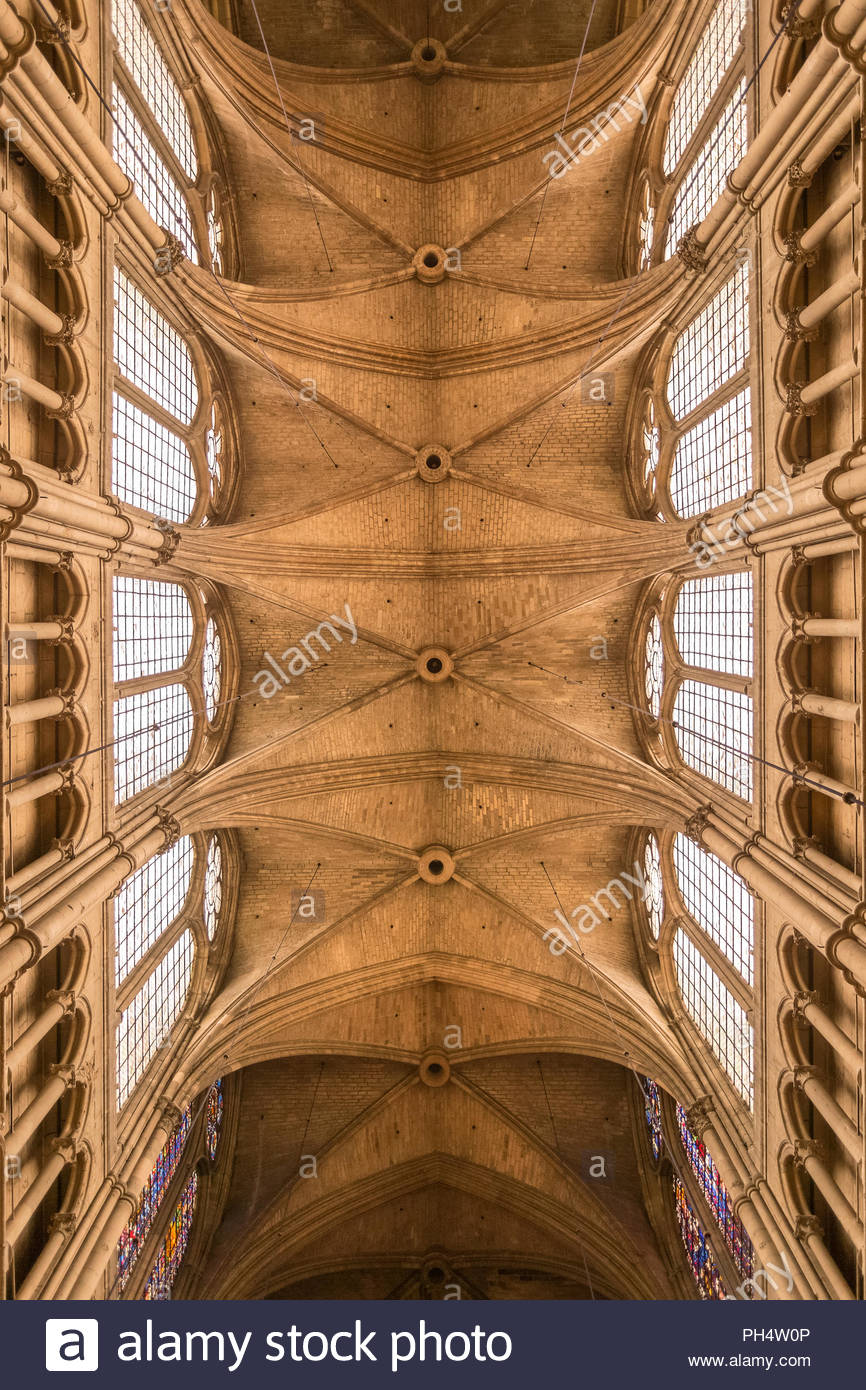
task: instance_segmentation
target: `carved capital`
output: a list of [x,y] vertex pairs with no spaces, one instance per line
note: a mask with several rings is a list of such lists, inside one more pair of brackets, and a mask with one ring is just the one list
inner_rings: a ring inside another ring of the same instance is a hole
[[68,170],[63,170],[56,180],[46,180],[45,185],[48,192],[53,196],[57,197],[70,195],[72,188],[72,177]]
[[785,409],[791,414],[798,417],[813,417],[817,412],[817,404],[805,404],[802,400],[802,392],[806,387],[808,383],[802,382],[789,382],[786,387]]
[[61,632],[59,636],[49,640],[48,646],[57,646],[70,643],[73,639],[74,635],[74,624],[71,618],[55,615],[50,618],[50,621],[59,624],[61,628]]
[[793,841],[793,852],[797,858],[803,858],[807,850],[811,849],[820,851],[821,845],[816,836],[796,836]]
[[69,420],[75,412],[76,404],[74,396],[67,393],[61,393],[61,405],[56,409],[50,409],[46,411],[47,418],[52,419],[65,420]]
[[700,1142],[704,1134],[713,1123],[713,1117],[715,1109],[712,1096],[706,1095],[699,1098],[690,1106],[686,1110],[686,1122],[689,1129],[696,1139]]
[[162,853],[174,846],[180,838],[182,833],[180,824],[176,817],[162,807],[156,805],[155,809],[159,818],[159,828],[165,836],[166,841]]
[[64,313],[60,315],[64,325],[58,334],[44,334],[44,341],[47,346],[53,346],[70,345],[74,339],[75,325],[77,321],[76,315]]
[[804,545],[799,542],[791,547],[791,561],[794,567],[799,567],[806,564],[811,563],[810,557],[806,555]]
[[811,186],[813,174],[805,170],[800,160],[796,160],[788,167],[787,176],[789,186],[793,188],[807,188]]
[[75,1139],[70,1135],[65,1135],[54,1138],[50,1141],[48,1146],[50,1150],[61,1155],[67,1165],[71,1165],[75,1160],[79,1151],[79,1146]]
[[811,1004],[817,1003],[817,995],[815,991],[807,991],[803,990],[797,992],[793,997],[792,1004],[793,1020],[799,1026],[808,1026],[808,1020],[805,1014],[805,1009]]
[[796,1090],[805,1093],[805,1089],[808,1082],[814,1079],[817,1075],[816,1069],[812,1066],[804,1066],[795,1067],[793,1074],[793,1082]]
[[75,1006],[77,997],[74,991],[70,989],[59,989],[47,991],[45,998],[48,1002],[60,1004],[63,1009],[64,1014],[68,1014],[72,1012]]
[[[65,692],[58,688],[53,688],[46,693],[52,697],[59,697],[63,702],[63,708],[55,715],[55,719],[61,719],[71,717],[75,711],[75,696],[74,692]],[[71,767],[70,769],[64,769],[64,777],[68,771],[72,771]]]
[[704,832],[710,820],[712,810],[712,806],[708,804],[698,808],[686,822],[684,828],[684,833],[702,848],[706,848],[703,838]]
[[74,844],[72,840],[56,838],[52,842],[52,848],[60,850],[64,862],[71,861],[74,857]]
[[805,1140],[799,1139],[794,1142],[793,1149],[793,1157],[795,1164],[799,1167],[803,1167],[808,1159],[814,1157],[819,1157],[820,1153],[820,1147],[816,1141],[811,1139]]
[[60,251],[57,256],[51,257],[44,255],[44,261],[47,267],[54,270],[59,270],[67,268],[72,264],[73,258],[73,246],[71,242],[66,240],[60,240]]
[[183,1113],[176,1103],[163,1096],[158,1099],[156,1106],[160,1124],[169,1134],[173,1133],[181,1121]]
[[52,567],[56,572],[65,573],[71,572],[74,562],[74,553],[71,551],[65,551],[60,553],[59,560]]
[[166,228],[160,228],[164,233],[166,239],[164,244],[156,249],[154,256],[154,271],[159,276],[169,275],[186,257],[186,253],[180,240]]
[[707,265],[705,249],[697,239],[697,226],[690,228],[680,240],[677,247],[677,255],[688,270],[700,273],[706,270]]
[[56,1213],[51,1219],[49,1225],[49,1234],[61,1233],[67,1239],[74,1233],[77,1227],[77,1222],[74,1213],[67,1211]]
[[785,259],[791,263],[812,267],[816,262],[817,258],[815,252],[804,251],[801,244],[801,233],[792,231],[785,234],[783,241],[785,248]]
[[814,644],[818,639],[808,634],[805,630],[805,623],[818,615],[811,613],[794,618],[791,623],[791,633],[793,638],[798,641],[808,644]]
[[174,556],[180,540],[180,533],[162,518],[155,518],[154,523],[155,527],[162,532],[164,538],[161,546],[154,556],[154,564],[160,566],[170,562]]
[[808,342],[815,341],[818,336],[818,329],[808,329],[803,327],[799,318],[803,305],[787,310],[785,316],[785,333],[789,340]]
[[805,1243],[813,1236],[823,1236],[823,1229],[817,1218],[813,1215],[800,1215],[795,1219],[794,1230],[795,1236],[798,1241]]
[[62,14],[58,14],[57,22],[49,24],[40,24],[38,34],[38,42],[48,44],[67,44],[71,37],[71,26],[69,18]]

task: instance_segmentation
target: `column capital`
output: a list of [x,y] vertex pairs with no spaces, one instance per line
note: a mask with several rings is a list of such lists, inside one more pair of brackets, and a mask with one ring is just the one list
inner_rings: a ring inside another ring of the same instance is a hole
[[785,325],[784,330],[787,338],[792,341],[811,342],[816,340],[819,335],[818,330],[805,328],[800,321],[800,315],[803,305],[788,309],[785,313]]
[[795,160],[788,166],[787,175],[789,187],[796,188],[806,188],[810,187],[813,179],[813,174],[805,170],[800,160]]
[[68,393],[61,393],[61,405],[55,409],[47,409],[46,414],[47,418],[65,421],[71,419],[76,409],[76,404],[75,397]]
[[182,244],[178,238],[166,228],[161,227],[166,239],[163,245],[155,249],[154,264],[155,273],[159,276],[169,275],[186,257],[186,253]]
[[165,852],[174,846],[181,837],[182,833],[180,823],[175,816],[163,807],[156,806],[155,810],[159,818],[159,828],[165,838],[165,844],[161,852]]
[[805,1010],[808,1006],[817,1002],[818,997],[816,991],[799,990],[792,996],[792,1013],[794,1022],[799,1026],[809,1026],[809,1021],[805,1014]]
[[811,267],[816,263],[817,255],[813,252],[804,251],[801,244],[801,233],[792,231],[785,234],[783,241],[785,248],[785,260],[791,263]]
[[697,225],[688,230],[680,240],[677,247],[677,255],[687,270],[699,273],[704,272],[707,268],[707,263],[705,249],[697,239]]
[[62,345],[69,346],[74,338],[77,315],[62,312],[60,316],[62,320],[62,328],[57,334],[43,334],[43,341],[48,346],[56,347]]
[[806,1140],[798,1139],[793,1143],[793,1159],[795,1164],[799,1167],[803,1167],[809,1158],[818,1158],[821,1152],[819,1144],[814,1140],[810,1139]]
[[154,564],[160,566],[170,562],[173,558],[180,541],[180,532],[174,528],[162,518],[155,518],[154,525],[163,535],[164,539],[160,548],[154,558]]
[[823,1229],[817,1218],[813,1215],[801,1215],[795,1218],[794,1231],[796,1239],[802,1243],[806,1243],[813,1236],[823,1236]]
[[72,192],[72,176],[68,170],[62,170],[56,180],[45,180],[45,186],[48,192],[54,197],[67,196]]
[[693,1135],[700,1142],[705,1132],[712,1126],[715,1109],[713,1098],[709,1094],[696,1099],[686,1110],[686,1124]]
[[68,268],[72,264],[73,260],[74,248],[72,242],[65,240],[60,240],[60,252],[55,256],[44,255],[44,262],[48,269],[59,270]]
[[808,383],[804,382],[788,382],[786,386],[786,393],[785,408],[787,412],[797,417],[813,417],[817,412],[817,404],[804,404],[802,400],[802,392],[806,387]]
[[69,1211],[62,1211],[54,1214],[49,1223],[49,1234],[61,1233],[66,1240],[73,1234],[77,1227],[77,1221],[73,1212]]
[[697,809],[687,820],[684,827],[684,833],[701,847],[706,848],[703,837],[705,829],[709,823],[713,809],[711,804],[705,804]]

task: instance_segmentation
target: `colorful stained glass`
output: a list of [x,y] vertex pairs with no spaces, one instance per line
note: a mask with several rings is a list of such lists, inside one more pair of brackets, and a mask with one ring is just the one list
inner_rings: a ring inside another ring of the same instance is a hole
[[224,1104],[221,1078],[211,1088],[207,1098],[206,1109],[206,1139],[208,1155],[214,1162],[219,1142]]
[[654,1158],[658,1161],[664,1146],[664,1142],[660,1095],[657,1084],[646,1077],[643,1082],[645,1113],[650,1132],[651,1141]]
[[177,1205],[158,1256],[142,1296],[147,1300],[162,1300],[169,1299],[187,1247],[194,1211],[198,1182],[197,1175],[194,1170]]
[[694,1137],[688,1127],[684,1109],[677,1105],[677,1119],[684,1148],[692,1169],[700,1184],[707,1202],[725,1238],[726,1243],[739,1271],[744,1279],[750,1279],[754,1269],[754,1257],[752,1245],[741,1223],[734,1213],[727,1190],[705,1145]]
[[188,1107],[175,1130],[162,1149],[142,1190],[136,1211],[121,1236],[118,1249],[118,1283],[121,1290],[126,1286],[132,1268],[138,1257],[183,1152],[191,1127],[191,1107]]
[[706,1236],[699,1223],[698,1218],[682,1184],[678,1178],[674,1178],[674,1189],[676,1213],[680,1231],[701,1298],[708,1300],[722,1300],[728,1297],[720,1272],[708,1245]]

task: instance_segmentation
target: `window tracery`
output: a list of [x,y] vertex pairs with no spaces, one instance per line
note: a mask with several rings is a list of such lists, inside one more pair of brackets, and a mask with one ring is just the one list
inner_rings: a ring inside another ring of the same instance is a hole
[[644,855],[644,874],[647,884],[645,899],[645,905],[653,937],[658,940],[665,912],[664,888],[658,839],[651,833],[647,838]]
[[218,836],[212,836],[209,844],[205,876],[204,905],[204,918],[208,939],[213,940],[217,931],[222,900],[222,850]]

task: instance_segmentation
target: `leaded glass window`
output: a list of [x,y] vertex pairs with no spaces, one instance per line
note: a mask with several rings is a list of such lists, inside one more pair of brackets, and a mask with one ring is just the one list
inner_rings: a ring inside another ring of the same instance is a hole
[[727,1298],[727,1292],[721,1275],[695,1211],[680,1180],[674,1178],[674,1195],[676,1215],[682,1239],[701,1298],[709,1300]]
[[676,169],[737,53],[748,10],[749,0],[720,0],[700,38],[695,52],[676,91],[669,119],[663,161],[663,171],[667,177]]
[[751,801],[753,793],[752,759],[753,733],[753,705],[751,696],[699,681],[685,680],[677,691],[673,714],[673,723],[679,750],[685,764],[706,778],[719,784],[744,800]]
[[143,1298],[147,1300],[165,1300],[169,1299],[187,1247],[194,1213],[198,1182],[197,1173],[193,1171],[174,1212],[162,1246],[143,1293]]
[[655,835],[651,834],[647,837],[644,854],[644,875],[647,885],[645,905],[653,937],[658,939],[665,912],[664,889],[659,846]]
[[728,865],[683,834],[678,834],[674,843],[674,859],[679,889],[688,912],[731,962],[750,986],[753,981],[754,917],[754,901],[744,882]]
[[726,1072],[735,1088],[751,1109],[753,1081],[753,1032],[744,1009],[734,997],[684,930],[679,929],[674,937],[673,954],[679,988],[688,1012]]
[[660,1093],[657,1084],[644,1077],[643,1084],[645,1114],[650,1133],[650,1139],[654,1158],[658,1160],[664,1148],[664,1138],[662,1118]]
[[659,460],[660,442],[660,433],[656,417],[654,402],[650,396],[647,402],[642,431],[643,466],[645,485],[654,487]]
[[136,1211],[126,1226],[120,1238],[118,1250],[118,1283],[121,1291],[126,1286],[133,1266],[138,1258],[169,1185],[175,1173],[189,1135],[193,1111],[188,1106],[178,1125],[162,1149],[140,1194]]
[[658,615],[654,614],[648,627],[645,645],[645,687],[648,705],[653,717],[659,719],[661,700],[664,681],[664,652],[660,621]]
[[112,489],[121,500],[173,522],[185,522],[195,506],[197,486],[189,449],[185,441],[115,390],[113,397]]
[[746,388],[706,416],[680,437],[676,448],[671,472],[670,491],[675,511],[682,518],[696,517],[726,502],[740,498],[753,486],[750,390]]
[[746,93],[746,82],[743,78],[681,183],[670,215],[667,245],[668,255],[673,255],[686,232],[703,221],[724,189],[728,175],[737,165],[745,154],[748,142]]
[[116,898],[115,915],[116,980],[119,984],[176,919],[182,910],[188,893],[194,858],[192,841],[187,837],[183,837],[163,853],[156,856],[124,882]]
[[158,1050],[168,1037],[183,1008],[190,981],[194,952],[194,940],[188,928],[157,965],[142,988],[123,1012],[117,1030],[117,1086],[118,1108],[122,1107]]
[[206,929],[209,940],[213,940],[219,923],[219,917],[222,900],[222,850],[218,836],[213,836],[209,843],[206,867],[203,909]]
[[188,597],[183,587],[175,583],[140,579],[126,575],[117,575],[113,582],[114,620],[114,679],[116,683],[171,672],[183,666],[193,638],[193,617]]
[[144,21],[136,0],[113,0],[112,8],[113,30],[117,41],[119,55],[153,115],[186,175],[193,183],[197,175],[197,164],[193,134],[185,104],[179,88],[150,30]]
[[211,420],[206,437],[206,453],[212,494],[218,490],[222,482],[222,463],[223,433],[217,405],[213,403],[211,410]]
[[218,709],[221,689],[221,640],[215,620],[209,617],[206,628],[205,641],[202,663],[202,682],[207,718],[212,722]]
[[152,142],[122,88],[115,82],[112,89],[114,120],[113,154],[118,165],[134,185],[139,199],[156,224],[176,237],[190,260],[197,265],[198,259],[189,207],[183,191]]
[[673,619],[674,631],[682,659],[686,664],[707,670],[750,678],[753,673],[753,587],[751,570],[732,572],[684,582],[678,593]]
[[114,706],[115,774],[115,798],[118,803],[159,781],[163,781],[182,766],[188,754],[193,732],[193,713],[188,690],[181,684],[175,683],[116,699]]
[[199,396],[195,371],[189,350],[182,337],[127,276],[115,265],[114,274],[115,297],[114,338],[115,362],[122,375],[183,424],[189,426],[196,412]]
[[741,1222],[734,1213],[729,1195],[710,1154],[703,1143],[696,1139],[688,1127],[685,1110],[677,1104],[676,1113],[682,1142],[691,1167],[700,1185],[706,1200],[725,1239],[726,1244],[739,1272],[745,1281],[751,1279],[754,1266],[754,1252],[748,1236]]
[[206,1141],[209,1158],[214,1162],[219,1142],[224,1103],[221,1078],[211,1088],[207,1096],[206,1109]]
[[748,266],[743,263],[677,339],[672,356],[667,383],[667,397],[676,420],[684,420],[735,375],[745,367],[749,351],[748,294]]

